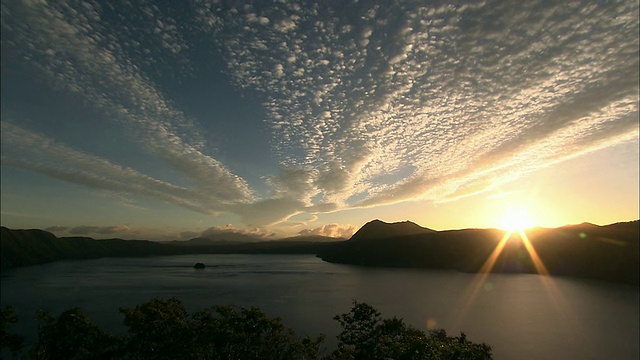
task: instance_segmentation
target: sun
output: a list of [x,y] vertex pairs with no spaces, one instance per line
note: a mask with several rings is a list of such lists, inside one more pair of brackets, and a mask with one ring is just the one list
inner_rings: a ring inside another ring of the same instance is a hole
[[500,221],[499,227],[504,230],[509,231],[518,231],[526,229],[534,226],[534,224],[526,209],[522,208],[508,208],[506,213],[505,213]]

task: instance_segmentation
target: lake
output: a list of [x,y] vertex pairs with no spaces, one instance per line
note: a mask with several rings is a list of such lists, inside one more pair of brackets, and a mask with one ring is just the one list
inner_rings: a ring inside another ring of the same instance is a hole
[[[1,279],[1,304],[16,306],[22,322],[12,330],[34,337],[37,325],[33,319],[37,309],[45,309],[56,313],[74,306],[82,307],[98,324],[112,331],[122,332],[122,317],[116,309],[137,305],[156,296],[180,298],[187,309],[193,311],[216,305],[258,306],[270,316],[278,317],[300,334],[328,334],[327,346],[333,347],[339,326],[332,316],[350,311],[352,300],[369,303],[381,312],[383,317],[400,317],[415,327],[425,330],[431,326],[445,329],[449,335],[458,335],[461,330],[474,342],[485,342],[492,347],[495,359],[639,359],[639,287],[576,279],[548,277],[525,274],[493,274],[486,276],[448,271],[408,269],[370,268],[327,263],[311,255],[183,255],[146,258],[109,258],[93,260],[67,261],[2,271]],[[207,269],[197,270],[192,267],[197,261],[207,264]]]

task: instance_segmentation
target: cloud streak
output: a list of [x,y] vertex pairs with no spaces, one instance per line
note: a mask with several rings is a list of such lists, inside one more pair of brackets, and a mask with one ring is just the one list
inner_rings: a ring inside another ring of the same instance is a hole
[[97,189],[104,189],[122,193],[143,195],[190,209],[205,214],[212,214],[213,199],[205,198],[200,192],[171,184],[145,175],[133,169],[120,166],[106,159],[77,150],[56,142],[42,135],[24,129],[3,119],[1,123],[2,147],[2,165],[9,165],[44,174],[53,178],[78,184]]
[[[143,74],[127,55],[120,42],[114,41],[114,34],[110,34],[99,20],[101,15],[98,4],[86,4],[78,9],[66,4],[36,4],[25,2],[11,2],[12,10],[21,13],[23,22],[7,21],[10,25],[5,29],[11,32],[16,51],[40,70],[51,83],[84,97],[87,102],[105,112],[107,116],[132,133],[133,137],[147,149],[158,156],[171,166],[181,171],[197,183],[201,192],[221,203],[249,202],[253,195],[246,182],[214,158],[203,153],[204,141],[194,122],[172,106],[154,86],[152,80]],[[155,34],[161,37],[173,54],[187,45],[180,45],[180,36],[172,36],[166,31],[169,27],[172,33],[176,31],[175,26],[167,26],[157,19]]]

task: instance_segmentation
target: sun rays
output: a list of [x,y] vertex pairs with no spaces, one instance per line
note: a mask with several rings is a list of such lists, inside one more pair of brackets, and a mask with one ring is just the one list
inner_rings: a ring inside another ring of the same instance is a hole
[[456,322],[458,326],[465,318],[472,304],[476,301],[482,290],[492,289],[491,283],[487,281],[489,276],[493,271],[500,257],[503,253],[510,241],[521,242],[535,269],[549,297],[558,311],[568,309],[563,304],[560,292],[555,285],[551,277],[549,272],[534,247],[525,230],[524,221],[515,221],[511,223],[514,229],[506,230],[501,239],[497,244],[478,272],[476,279],[470,285],[465,297],[463,299],[464,302]]

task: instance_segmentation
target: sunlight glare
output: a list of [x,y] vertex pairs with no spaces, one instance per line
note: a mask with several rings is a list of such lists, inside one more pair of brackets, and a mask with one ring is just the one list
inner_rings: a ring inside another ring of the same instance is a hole
[[522,208],[517,209],[509,208],[508,211],[500,221],[500,228],[504,230],[509,232],[520,231],[534,226],[534,224],[526,209]]
[[524,211],[514,212],[511,208],[508,216],[504,218],[505,227],[508,225],[511,229],[505,230],[504,234],[478,272],[476,279],[469,287],[468,294],[457,319],[456,324],[461,323],[466,316],[469,309],[480,294],[482,289],[486,291],[491,291],[492,287],[491,283],[487,282],[488,278],[501,254],[514,233],[519,234],[519,237],[532,261],[536,271],[544,285],[550,298],[557,309],[565,309],[566,305],[561,297],[561,295],[555,286],[549,272],[539,256],[524,229],[533,225]]

